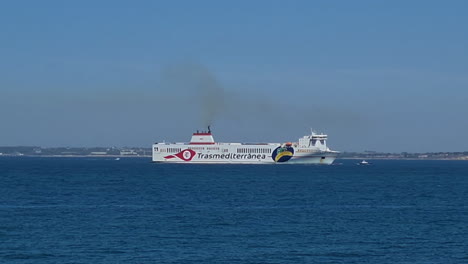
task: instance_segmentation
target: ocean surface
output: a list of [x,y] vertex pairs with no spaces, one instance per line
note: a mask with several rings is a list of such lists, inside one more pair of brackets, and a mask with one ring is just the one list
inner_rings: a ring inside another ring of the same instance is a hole
[[357,166],[353,160],[338,160],[341,165],[323,166],[279,164],[269,165],[191,165],[154,164],[143,158],[123,158],[117,161],[111,158],[54,158],[0,157],[0,263],[281,263],[468,263],[468,161],[417,161],[375,160],[371,166]]

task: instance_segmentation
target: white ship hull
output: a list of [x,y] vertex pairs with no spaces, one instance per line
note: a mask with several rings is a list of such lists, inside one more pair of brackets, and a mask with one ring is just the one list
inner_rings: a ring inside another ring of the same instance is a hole
[[207,153],[197,153],[194,158],[190,160],[186,160],[178,158],[173,158],[169,159],[162,157],[158,155],[153,155],[153,162],[170,163],[191,163],[212,164],[219,163],[242,164],[271,164],[276,163],[299,164],[314,164],[329,165],[333,163],[338,153],[329,152],[331,153],[320,153],[301,156],[296,156],[292,157],[289,161],[285,162],[276,162],[273,160],[271,155],[255,155],[249,156],[248,154],[245,158],[241,157],[237,158],[235,155],[234,157],[225,154],[211,155]]
[[211,164],[269,164],[280,163],[303,164],[316,164],[331,165],[336,158],[339,152],[332,151],[326,147],[326,135],[313,133],[309,136],[305,136],[295,143],[262,143],[254,144],[232,143],[215,143],[210,130],[209,132],[194,133],[190,143],[157,143],[153,144],[152,161],[164,163],[188,163]]

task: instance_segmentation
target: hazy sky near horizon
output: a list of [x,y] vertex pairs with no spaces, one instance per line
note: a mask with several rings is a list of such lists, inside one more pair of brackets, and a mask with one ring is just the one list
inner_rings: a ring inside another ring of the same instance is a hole
[[393,152],[468,151],[468,117],[468,1],[164,1],[58,1],[0,1],[0,145],[75,146],[148,146],[157,141],[187,141],[193,131],[211,123],[216,140],[227,142],[280,142],[294,140],[313,129],[329,134],[329,147],[342,151],[372,150]]

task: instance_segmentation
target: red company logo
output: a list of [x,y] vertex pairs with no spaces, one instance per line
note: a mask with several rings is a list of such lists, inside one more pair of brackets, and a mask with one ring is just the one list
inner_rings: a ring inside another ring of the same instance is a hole
[[191,161],[195,155],[196,153],[196,152],[190,149],[185,149],[178,153],[173,155],[169,155],[164,157],[166,159],[171,159],[176,157],[185,161]]

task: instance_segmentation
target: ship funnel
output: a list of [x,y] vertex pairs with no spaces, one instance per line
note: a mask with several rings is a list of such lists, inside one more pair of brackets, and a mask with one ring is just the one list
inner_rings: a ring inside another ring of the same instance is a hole
[[193,133],[190,143],[191,144],[198,144],[202,145],[209,144],[207,145],[215,144],[215,142],[213,136],[212,137],[210,126],[208,126],[208,131],[204,131]]

